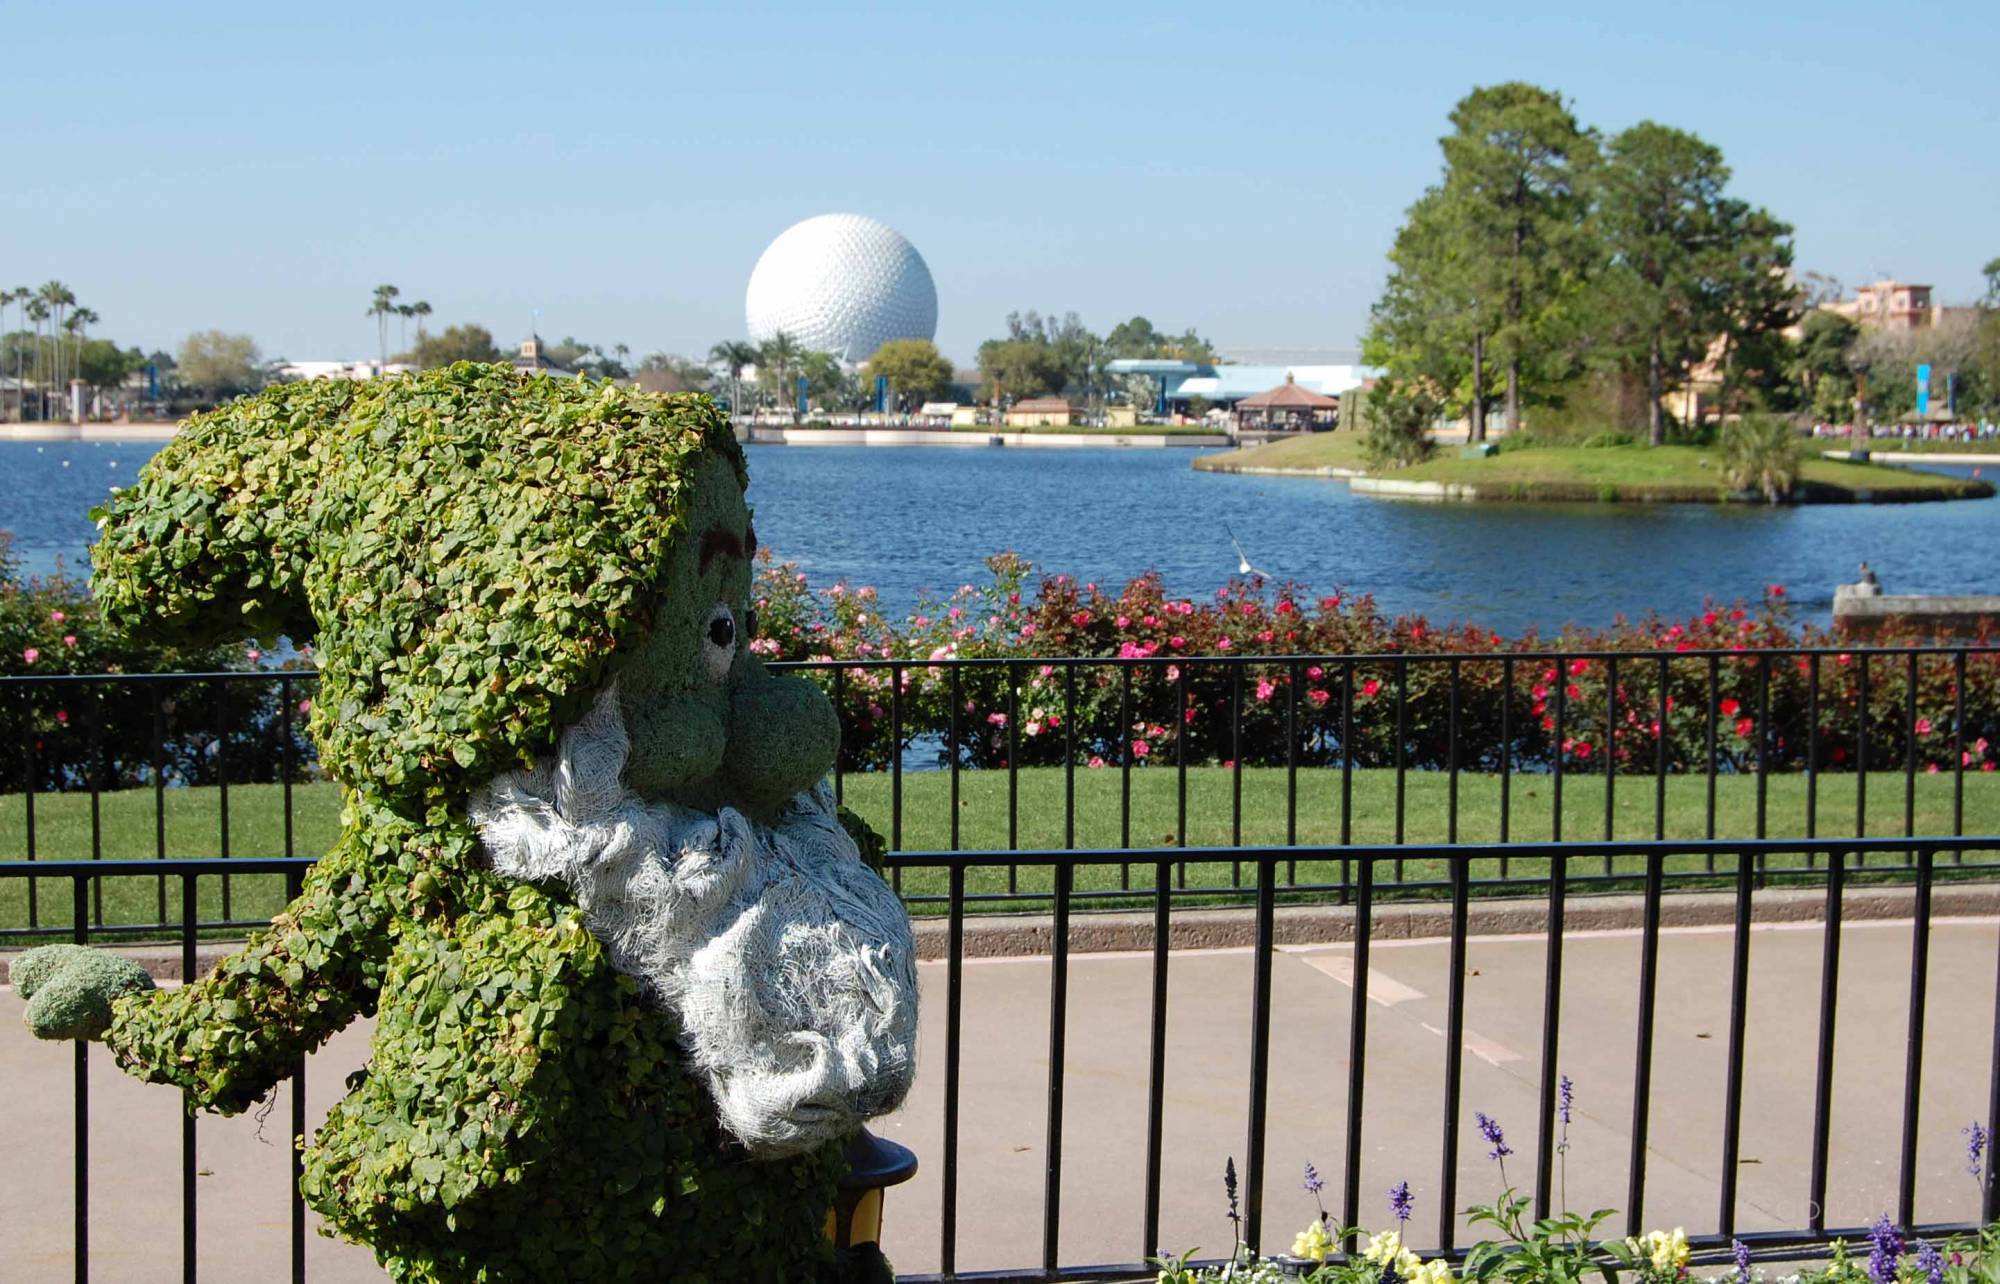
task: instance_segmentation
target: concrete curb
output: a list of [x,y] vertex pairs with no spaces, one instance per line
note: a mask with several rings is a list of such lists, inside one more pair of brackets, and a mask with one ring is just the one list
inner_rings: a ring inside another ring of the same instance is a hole
[[[1046,914],[969,915],[964,922],[964,958],[1036,958],[1052,952],[1053,920]],[[1250,907],[1175,910],[1171,920],[1169,949],[1187,951],[1248,948],[1255,945],[1255,913]],[[1074,955],[1152,950],[1153,916],[1148,910],[1072,914],[1068,946]],[[1278,946],[1338,945],[1354,940],[1355,911],[1352,906],[1314,905],[1278,908],[1273,939]],[[1542,898],[1473,899],[1468,908],[1467,934],[1478,937],[1543,934],[1548,928],[1548,903]],[[1442,939],[1451,933],[1451,906],[1443,901],[1381,903],[1373,911],[1371,941]],[[1643,924],[1644,897],[1620,894],[1571,896],[1564,908],[1564,933],[1633,931]],[[1665,928],[1711,927],[1734,923],[1735,897],[1728,892],[1679,892],[1663,897],[1660,921]],[[1815,923],[1824,917],[1825,895],[1817,889],[1771,888],[1756,893],[1751,906],[1754,924]],[[1915,890],[1904,887],[1847,888],[1842,901],[1843,922],[1908,920]],[[1933,918],[2000,917],[2000,884],[1933,886]],[[183,980],[179,946],[141,945],[107,947],[143,965],[156,980]],[[920,960],[945,960],[949,926],[944,919],[925,917],[913,925]],[[196,971],[202,975],[239,946],[237,941],[206,941],[196,948]],[[0,952],[0,966],[9,977],[16,951]]]

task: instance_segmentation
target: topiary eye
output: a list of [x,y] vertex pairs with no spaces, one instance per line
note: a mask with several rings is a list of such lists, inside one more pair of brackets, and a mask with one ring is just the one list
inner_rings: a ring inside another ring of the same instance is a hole
[[711,678],[719,682],[726,677],[734,658],[737,639],[737,629],[733,610],[725,603],[718,603],[713,609],[704,628],[702,652],[703,665]]

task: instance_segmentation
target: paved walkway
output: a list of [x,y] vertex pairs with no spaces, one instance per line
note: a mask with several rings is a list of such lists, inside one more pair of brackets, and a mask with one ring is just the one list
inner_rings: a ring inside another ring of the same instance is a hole
[[[966,963],[958,1268],[1034,1266],[1042,1246],[1049,965],[1046,959],[993,959]],[[1149,956],[1108,954],[1072,958],[1060,1255],[1065,1263],[1129,1261],[1141,1254]],[[1179,952],[1172,959],[1163,1234],[1172,1246],[1226,1246],[1220,1174],[1225,1156],[1244,1157],[1251,959],[1246,950]],[[1663,935],[1646,1224],[1715,1227],[1727,1026],[1729,936],[1725,928],[1671,929]],[[1419,1203],[1412,1240],[1436,1241],[1448,955],[1445,941],[1377,942],[1373,958],[1362,1196],[1365,1221],[1382,1224],[1386,1187],[1408,1179]],[[1755,930],[1739,1223],[1747,1229],[1804,1225],[1821,934],[1817,924],[1776,924]],[[1281,1245],[1312,1211],[1296,1175],[1313,1160],[1336,1196],[1341,1182],[1352,952],[1344,946],[1286,948],[1275,961],[1266,1242]],[[1909,974],[1909,923],[1853,923],[1844,934],[1830,1223],[1859,1224],[1894,1204]],[[1968,1219],[1977,1205],[1958,1130],[1986,1110],[1998,923],[1989,918],[1939,921],[1933,945],[1918,1188],[1920,1221]],[[178,1111],[172,1093],[123,1079],[100,1051],[91,1056],[93,1275],[104,1280],[179,1279]],[[1578,1084],[1567,1184],[1572,1207],[1623,1206],[1629,1133],[1639,937],[1608,931],[1568,938],[1561,1068]],[[1470,941],[1458,1203],[1490,1198],[1498,1176],[1470,1122],[1475,1109],[1500,1119],[1515,1150],[1507,1175],[1530,1185],[1544,954],[1540,937],[1488,937]],[[7,1279],[66,1278],[70,1271],[71,1057],[26,1036],[12,990],[0,989],[0,1081],[9,1089],[0,1195]],[[287,1257],[284,1130],[290,1105],[282,1097],[270,1120],[205,1120],[200,1127],[201,1278],[252,1282],[277,1277]],[[923,964],[922,1072],[911,1103],[876,1129],[913,1147],[926,1167],[888,1202],[887,1249],[904,1271],[937,1269],[944,965]],[[312,1059],[308,1116],[316,1124],[366,1054],[367,1031],[357,1025]],[[365,1251],[314,1237],[308,1271],[315,1280],[379,1280]]]

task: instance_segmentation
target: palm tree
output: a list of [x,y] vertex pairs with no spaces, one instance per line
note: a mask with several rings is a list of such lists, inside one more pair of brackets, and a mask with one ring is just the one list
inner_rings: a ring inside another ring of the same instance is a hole
[[760,367],[768,367],[773,374],[775,387],[780,404],[785,404],[791,384],[790,376],[805,351],[801,345],[787,333],[779,332],[759,346],[758,363]]
[[724,367],[727,371],[731,386],[731,413],[737,413],[740,409],[740,377],[744,368],[757,363],[760,356],[758,346],[747,341],[724,341],[716,344],[709,350],[708,357],[710,363]]
[[[20,303],[27,299],[30,293],[26,286],[13,289],[0,289],[0,337],[7,333],[4,319],[6,306]],[[23,353],[18,343],[15,349],[15,372],[17,397],[16,412],[18,417],[25,414],[25,388],[21,381]]]
[[417,320],[418,345],[420,349],[425,339],[424,319],[432,314],[432,306],[426,301],[419,300],[409,306],[410,312]]
[[410,304],[397,304],[393,309],[399,318],[400,327],[399,336],[399,352],[408,354],[408,324],[411,317],[415,315],[414,306]]
[[378,347],[381,366],[387,366],[387,318],[394,309],[393,300],[400,294],[400,290],[392,284],[382,284],[375,287],[371,306],[365,314],[375,316],[378,326]]
[[60,281],[52,279],[41,286],[36,294],[50,309],[50,340],[54,344],[52,381],[60,388],[65,378],[64,351],[60,338],[66,310],[76,302],[76,297],[70,289]]
[[24,306],[24,318],[33,323],[34,363],[32,373],[38,387],[38,419],[46,419],[46,385],[44,374],[43,324],[51,315],[50,306],[40,294],[28,296]]

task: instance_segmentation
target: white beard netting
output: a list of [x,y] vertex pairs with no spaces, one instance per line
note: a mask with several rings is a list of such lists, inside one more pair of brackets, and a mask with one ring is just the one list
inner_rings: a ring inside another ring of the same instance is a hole
[[680,1019],[682,1046],[710,1089],[725,1127],[756,1156],[776,1159],[815,1148],[900,1105],[914,1074],[918,995],[914,943],[907,914],[888,884],[862,861],[823,783],[794,797],[774,826],[758,825],[731,808],[713,814],[642,799],[621,783],[629,745],[614,689],[606,689],[586,716],[562,735],[556,754],[491,780],[475,797],[470,812],[495,871],[519,881],[560,880],[567,885],[612,961]]

